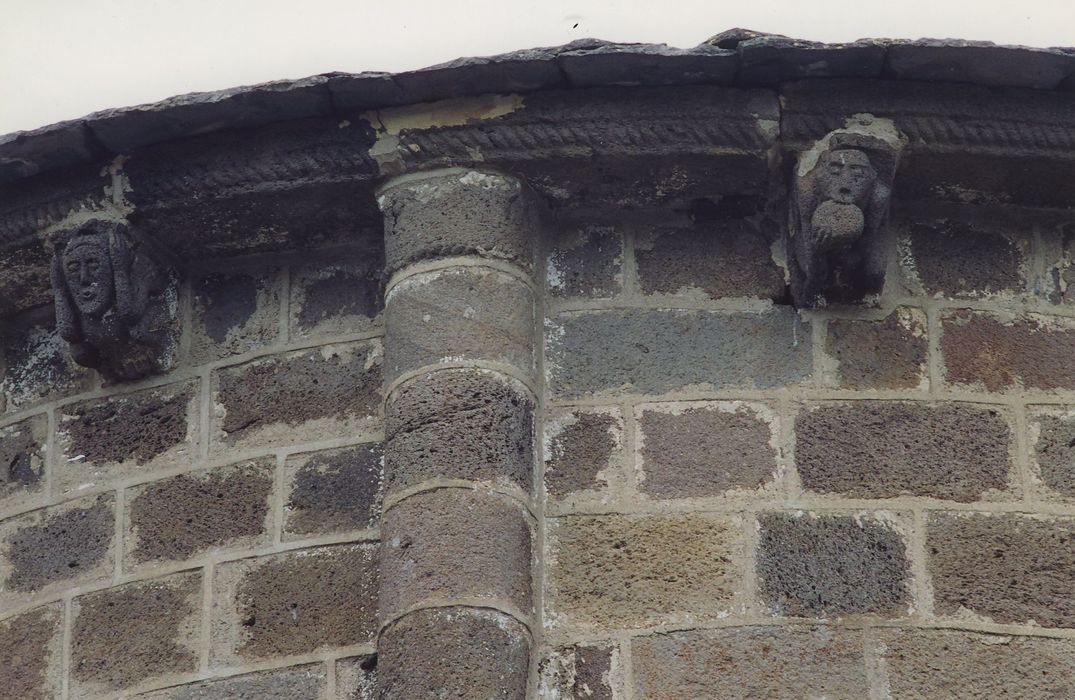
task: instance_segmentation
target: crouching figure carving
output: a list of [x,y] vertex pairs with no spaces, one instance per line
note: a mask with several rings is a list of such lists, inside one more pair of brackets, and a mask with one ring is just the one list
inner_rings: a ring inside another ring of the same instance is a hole
[[60,231],[51,238],[54,250],[51,272],[58,332],[69,344],[73,359],[79,364],[96,369],[111,380],[131,380],[166,371],[173,365],[178,329],[176,321],[177,297],[175,280],[164,267],[150,258],[144,247],[133,243],[126,223],[105,219],[93,219],[73,228]]
[[848,127],[829,133],[811,149],[800,155],[795,175],[789,230],[789,249],[791,253],[791,291],[796,307],[816,307],[831,303],[858,303],[882,291],[887,260],[884,236],[893,179],[904,140],[887,120],[876,120],[868,115],[857,115],[848,121]]

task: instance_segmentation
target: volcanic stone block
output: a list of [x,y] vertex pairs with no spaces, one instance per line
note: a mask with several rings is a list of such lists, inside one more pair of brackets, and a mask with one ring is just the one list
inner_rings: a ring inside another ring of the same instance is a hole
[[376,629],[376,544],[352,544],[310,549],[233,562],[218,566],[213,585],[214,595],[211,655],[214,666],[227,666],[243,661],[314,652],[331,648],[372,642]]
[[510,365],[530,374],[534,368],[533,342],[535,303],[530,288],[514,276],[486,268],[457,267],[421,274],[405,279],[390,290],[386,300],[386,346],[389,362],[386,372],[388,380],[394,379],[404,372],[433,364],[462,360],[482,360]]
[[827,403],[805,409],[795,420],[795,461],[803,487],[809,491],[840,494],[855,498],[886,498],[909,495],[969,502],[981,498],[990,491],[1007,489],[1012,465],[1011,445],[1013,437],[1009,422],[1000,408],[972,404],[881,401],[857,401],[841,403]]
[[496,373],[474,369],[453,369],[432,372],[406,384],[389,398],[386,420],[386,491],[390,492],[438,477],[464,479],[516,486],[529,491],[533,468],[534,402],[529,391],[519,382]]
[[270,537],[270,498],[273,487],[273,463],[271,459],[216,468],[206,472],[184,474],[131,489],[127,495],[127,522],[129,529],[125,546],[127,561],[138,564],[150,561],[184,560],[213,549],[244,547],[266,542]]
[[389,274],[422,260],[461,255],[474,255],[511,262],[529,270],[533,261],[533,241],[537,240],[537,226],[521,182],[506,176],[471,171],[427,177],[391,186],[380,195],[378,202],[385,217],[385,237],[387,268]]
[[44,414],[31,417],[4,427],[0,427],[0,508],[19,507],[23,508],[34,501],[32,497],[43,494],[45,490],[45,445],[48,429],[48,419]]
[[944,698],[954,700],[976,700],[980,698],[1065,698],[1075,696],[1075,644],[1068,640],[1031,637],[978,634],[959,631],[896,629],[877,630],[878,639],[879,667],[884,671],[879,681],[884,697],[915,699]]
[[279,340],[279,318],[281,305],[280,271],[277,267],[261,270],[212,272],[192,280],[192,321],[191,360],[197,364],[250,351],[270,345]]
[[1075,320],[1031,314],[1016,316],[956,309],[942,316],[941,350],[944,357],[944,377],[949,384],[962,385],[994,392],[1017,390],[1021,388],[1038,390],[1075,389]]
[[114,551],[114,496],[108,494],[83,498],[2,521],[0,527],[0,602],[7,602],[20,595],[56,590],[111,576]]
[[1025,288],[1025,282],[1020,271],[1025,264],[1026,253],[1023,249],[1032,237],[1028,231],[1025,237],[1016,238],[974,223],[948,220],[908,222],[900,246],[904,254],[899,256],[905,278],[914,286],[929,295],[959,298],[975,298],[1006,293],[1017,293]]
[[757,571],[760,595],[764,603],[774,614],[782,616],[828,618],[859,614],[874,614],[886,617],[893,617],[906,614],[910,603],[910,565],[903,537],[886,522],[847,515],[821,515],[798,513],[767,513],[759,516],[760,530],[757,558]]
[[55,603],[0,621],[0,658],[6,660],[0,666],[0,696],[20,700],[48,700],[61,696],[61,674],[63,603]]
[[904,389],[925,388],[928,384],[927,363],[927,327],[925,315],[918,309],[900,308],[881,320],[833,319],[828,322],[825,353],[837,363],[836,373],[839,386],[854,389]]
[[1075,627],[1075,550],[1071,545],[1075,532],[1075,522],[1070,519],[1029,517],[1015,514],[931,514],[927,542],[928,564],[933,586],[934,608],[938,615],[959,615],[965,611],[990,618],[997,623],[1036,624],[1046,627]]
[[614,628],[645,627],[673,622],[715,620],[729,613],[741,574],[737,562],[741,548],[739,523],[731,518],[698,514],[569,516],[549,520],[547,601],[548,621],[554,625],[569,624]]
[[1030,432],[1034,461],[1041,481],[1049,488],[1065,497],[1075,497],[1075,415],[1066,410],[1040,408],[1030,413]]
[[57,441],[61,457],[55,464],[55,481],[65,491],[73,491],[92,486],[101,486],[118,479],[147,473],[152,470],[187,463],[195,452],[197,443],[197,413],[196,391],[193,382],[186,382],[64,406],[59,417]]
[[321,334],[346,334],[366,331],[373,327],[382,309],[381,274],[384,265],[379,251],[374,259],[372,250],[369,258],[352,262],[318,262],[301,266],[293,270],[290,284],[291,296],[290,334],[292,338],[306,338]]
[[202,580],[200,573],[183,573],[169,577],[133,583],[74,598],[70,669],[73,698],[96,697],[150,680],[163,680],[176,674],[193,672],[197,669],[201,622]]
[[371,443],[346,448],[301,455],[288,459],[285,481],[289,490],[285,507],[284,535],[289,539],[312,535],[359,530],[375,526],[379,516],[384,465],[384,454],[382,443]]
[[633,667],[637,693],[646,698],[719,698],[729,700],[765,699],[770,700],[799,700],[803,698],[824,698],[828,700],[860,700],[869,694],[861,631],[827,627],[742,627],[705,632],[680,632],[644,637],[633,641]]
[[353,435],[359,431],[373,427],[380,418],[383,350],[379,339],[354,343],[330,345],[258,359],[235,367],[218,370],[213,377],[214,402],[214,434],[218,440],[217,448],[280,445]]
[[791,307],[780,306],[763,313],[720,312],[684,310],[613,310],[570,312],[562,314],[548,324],[546,370],[550,376],[550,391],[557,397],[575,397],[601,393],[661,393],[688,388],[767,388],[796,384],[806,379],[812,371],[810,328]]
[[563,497],[579,491],[605,489],[616,480],[622,451],[624,428],[622,416],[617,409],[571,409],[548,418],[545,423],[545,463],[544,480],[546,490],[550,496]]
[[376,653],[362,656],[346,658],[336,661],[337,692],[340,700],[374,700],[375,696],[378,658]]
[[415,611],[392,623],[381,635],[378,647],[377,699],[382,700],[396,699],[477,698],[496,700],[520,700],[525,699],[530,648],[528,631],[514,619],[495,611],[470,608],[434,608]]
[[648,404],[641,407],[639,420],[641,469],[641,491],[654,498],[680,498],[712,496],[732,490],[755,490],[772,481],[777,469],[777,455],[774,413],[765,405],[737,402]]
[[512,498],[488,492],[453,488],[426,492],[409,497],[390,509],[384,516],[381,556],[381,588],[379,597],[382,620],[421,604],[462,599],[487,599],[494,602],[508,602],[524,612],[531,609],[531,529],[523,507]]
[[641,234],[636,242],[635,259],[642,294],[681,295],[694,293],[706,298],[742,297],[780,300],[785,294],[784,271],[773,261],[769,241],[752,226],[742,221],[725,221],[702,224],[691,228],[658,228]]
[[179,686],[134,696],[136,700],[323,700],[326,689],[326,672],[323,664],[310,664],[243,675]]
[[594,700],[614,700],[613,667],[619,664],[619,653],[615,645],[598,643],[569,646],[553,650],[543,659],[540,669],[540,697],[561,698],[565,700],[583,699]]
[[550,294],[555,297],[608,298],[616,295],[622,290],[623,240],[622,234],[612,226],[589,225],[572,227],[556,233],[547,256],[546,279]]
[[[66,342],[58,335],[52,318],[34,323],[21,324],[12,322],[6,325],[0,340],[0,368],[4,369],[0,386],[0,399],[6,399],[6,410],[11,411],[24,409],[48,398],[72,395],[89,388],[92,372],[75,364],[71,358]],[[3,408],[4,400],[0,400],[0,408]]]

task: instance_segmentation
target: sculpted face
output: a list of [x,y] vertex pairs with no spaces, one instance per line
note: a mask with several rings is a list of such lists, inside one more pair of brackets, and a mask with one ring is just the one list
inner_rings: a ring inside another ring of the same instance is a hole
[[864,201],[877,179],[877,173],[866,154],[861,150],[846,149],[825,152],[822,157],[822,184],[821,199],[844,204],[859,204]]
[[75,241],[64,252],[62,261],[65,280],[72,299],[75,305],[82,314],[93,317],[101,316],[112,304],[114,295],[114,283],[112,266],[105,238],[99,236],[87,237]]

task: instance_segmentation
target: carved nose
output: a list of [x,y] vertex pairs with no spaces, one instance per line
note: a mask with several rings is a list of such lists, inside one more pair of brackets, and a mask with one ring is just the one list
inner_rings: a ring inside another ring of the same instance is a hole
[[844,196],[849,196],[851,193],[851,189],[848,187],[843,187],[839,188],[839,193]]

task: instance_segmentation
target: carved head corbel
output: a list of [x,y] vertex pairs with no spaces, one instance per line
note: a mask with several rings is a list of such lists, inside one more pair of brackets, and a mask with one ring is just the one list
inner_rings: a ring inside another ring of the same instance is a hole
[[882,291],[887,261],[883,241],[892,186],[900,152],[905,141],[890,122],[865,115],[857,115],[849,120],[846,128],[831,132],[799,156],[795,177],[789,226],[789,250],[791,254],[791,291],[796,306],[809,308],[832,303],[858,303]]

